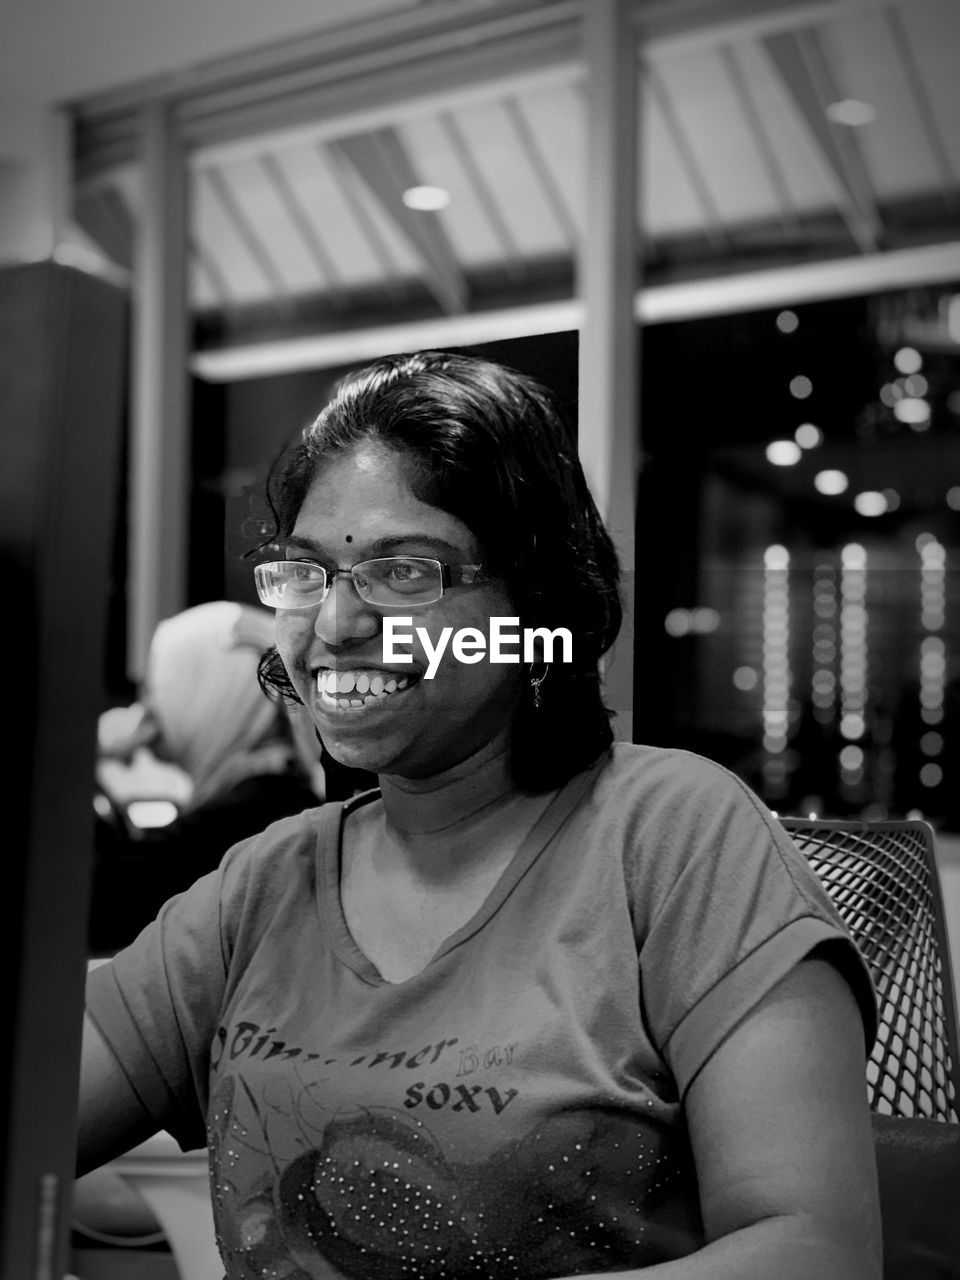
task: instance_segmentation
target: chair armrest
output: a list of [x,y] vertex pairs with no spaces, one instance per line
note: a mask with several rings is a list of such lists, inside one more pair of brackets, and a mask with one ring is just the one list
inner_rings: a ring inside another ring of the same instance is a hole
[[897,1118],[874,1114],[873,1126],[879,1178],[884,1250],[884,1280],[960,1280],[960,1124],[915,1118]]

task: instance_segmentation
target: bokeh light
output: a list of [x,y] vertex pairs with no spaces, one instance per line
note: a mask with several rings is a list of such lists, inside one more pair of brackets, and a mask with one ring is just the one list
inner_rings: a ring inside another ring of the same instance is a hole
[[834,496],[844,493],[848,487],[849,482],[845,473],[836,469],[827,469],[817,473],[814,478],[814,487],[822,494],[826,496]]
[[854,496],[854,507],[858,514],[865,517],[877,517],[886,513],[888,509],[888,502],[883,493],[876,491],[863,491]]
[[898,371],[905,376],[917,373],[922,369],[923,364],[922,355],[913,347],[906,346],[899,349],[894,356],[894,363]]
[[735,687],[742,692],[751,692],[756,688],[759,682],[759,676],[755,668],[748,666],[740,666],[733,672],[732,681]]
[[823,440],[823,433],[818,427],[811,423],[803,423],[795,430],[794,437],[797,444],[803,449],[811,449],[820,445]]
[[788,466],[795,465],[800,460],[802,453],[800,446],[792,440],[776,440],[766,446],[766,458],[772,465],[781,466]]

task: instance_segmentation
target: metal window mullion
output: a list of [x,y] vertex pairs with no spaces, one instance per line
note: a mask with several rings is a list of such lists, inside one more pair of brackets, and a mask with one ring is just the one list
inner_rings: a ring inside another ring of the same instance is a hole
[[184,154],[168,109],[158,103],[144,107],[141,117],[141,147],[144,195],[138,226],[134,263],[129,525],[130,553],[128,572],[128,673],[134,681],[143,678],[148,650],[157,622],[185,607],[187,592],[187,551],[189,508],[189,431],[187,363],[186,232],[187,187]]
[[638,137],[637,49],[632,23],[632,5],[626,0],[590,0],[583,9],[588,151],[585,173],[586,220],[590,233],[582,238],[579,259],[579,288],[584,308],[579,351],[579,450],[591,488],[617,548],[623,573],[624,623],[615,648],[605,661],[606,700],[617,715],[616,736],[631,741],[633,734],[633,589],[636,489],[639,448],[638,409],[638,336],[633,310],[638,271],[636,202]]

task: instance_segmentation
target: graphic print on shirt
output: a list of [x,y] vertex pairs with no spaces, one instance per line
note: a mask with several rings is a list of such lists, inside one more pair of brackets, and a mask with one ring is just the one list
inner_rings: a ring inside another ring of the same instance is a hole
[[517,1042],[463,1045],[452,1033],[410,1052],[386,1048],[341,1061],[282,1041],[274,1028],[243,1021],[219,1033],[208,1121],[208,1138],[219,1244],[229,1276],[308,1280],[340,1275],[355,1280],[500,1280],[556,1276],[635,1265],[689,1251],[690,1215],[680,1208],[691,1171],[674,1135],[637,1112],[602,1105],[531,1114],[519,1137],[515,1113],[524,1106],[523,1046]]

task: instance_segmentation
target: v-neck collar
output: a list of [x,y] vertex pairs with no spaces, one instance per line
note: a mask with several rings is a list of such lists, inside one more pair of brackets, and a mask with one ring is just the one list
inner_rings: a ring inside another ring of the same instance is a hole
[[346,921],[340,892],[343,829],[346,818],[362,806],[380,798],[379,790],[368,791],[347,801],[323,805],[317,848],[317,880],[321,923],[339,959],[369,985],[403,988],[423,978],[438,960],[475,935],[498,911],[520,881],[530,869],[587,792],[605,762],[603,758],[587,770],[577,775],[561,788],[542,812],[478,909],[467,921],[444,940],[422,969],[401,982],[394,983],[385,978],[357,944]]

